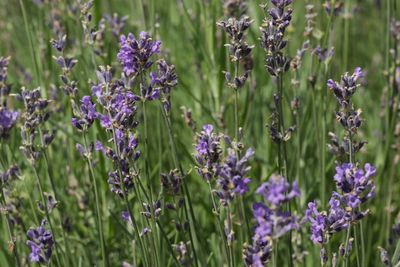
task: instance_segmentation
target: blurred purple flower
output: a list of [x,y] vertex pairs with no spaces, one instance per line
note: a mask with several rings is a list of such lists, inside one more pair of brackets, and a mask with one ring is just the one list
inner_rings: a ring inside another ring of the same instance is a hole
[[14,126],[16,123],[19,116],[19,112],[14,111],[10,111],[6,108],[8,107],[1,107],[0,105],[0,138],[6,138],[8,137],[11,130]]
[[29,239],[26,243],[30,248],[31,252],[29,258],[31,262],[36,262],[42,264],[48,264],[50,260],[52,254],[52,250],[54,243],[53,236],[51,232],[46,230],[45,227],[46,222],[47,221],[43,220],[40,226],[35,229],[31,229],[27,231],[27,235]]
[[263,196],[266,201],[270,204],[275,207],[280,207],[285,203],[296,197],[300,196],[300,192],[296,181],[295,180],[291,186],[283,176],[276,175],[272,175],[268,181],[264,183],[257,189],[257,193]]

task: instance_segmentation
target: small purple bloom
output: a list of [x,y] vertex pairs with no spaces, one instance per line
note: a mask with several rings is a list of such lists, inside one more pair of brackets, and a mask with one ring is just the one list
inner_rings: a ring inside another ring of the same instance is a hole
[[364,75],[360,67],[357,67],[352,75],[350,75],[347,73],[341,77],[341,81],[340,82],[336,82],[331,79],[328,80],[327,85],[330,90],[332,90],[335,95],[338,102],[342,107],[345,107],[349,105],[351,97],[352,97],[356,90],[356,89],[361,85],[356,82],[364,76]]
[[214,127],[211,125],[204,125],[202,130],[197,139],[196,150],[195,158],[198,164],[197,170],[200,176],[207,181],[209,181],[217,176],[221,159],[222,153],[220,143],[221,137],[214,132]]
[[153,62],[150,59],[152,55],[160,53],[161,41],[153,41],[150,35],[145,32],[141,32],[139,39],[136,39],[133,34],[129,33],[128,36],[122,35],[120,38],[120,48],[119,52],[117,56],[123,67],[123,71],[129,76],[134,75],[135,77],[138,73],[143,72],[150,68]]
[[250,158],[254,155],[254,151],[252,149],[248,149],[243,157],[240,160],[237,156],[237,152],[232,149],[228,149],[228,155],[225,160],[221,165],[218,172],[219,179],[218,177],[217,183],[219,188],[216,193],[220,199],[221,203],[225,205],[233,199],[237,195],[242,195],[249,191],[248,185],[251,181],[250,177],[246,177],[251,167],[247,165]]
[[11,130],[14,126],[16,123],[19,116],[19,112],[14,111],[10,111],[5,107],[1,107],[0,105],[0,138],[6,138],[8,137]]
[[27,231],[27,235],[29,239],[26,243],[30,248],[31,252],[29,256],[31,262],[35,262],[43,264],[47,264],[50,260],[52,254],[52,250],[54,243],[53,236],[51,232],[46,230],[45,227],[46,222],[47,221],[43,220],[40,226],[35,229],[31,229]]
[[262,195],[267,202],[274,206],[278,207],[292,199],[301,195],[296,181],[290,187],[290,185],[283,176],[276,175],[272,175],[268,181],[264,183],[257,189],[257,193]]
[[94,121],[98,116],[97,111],[96,113],[95,105],[92,101],[90,97],[91,96],[84,96],[80,101],[81,103],[79,115],[79,118],[74,117],[71,121],[73,126],[79,130],[83,130],[85,131],[89,128],[90,128]]

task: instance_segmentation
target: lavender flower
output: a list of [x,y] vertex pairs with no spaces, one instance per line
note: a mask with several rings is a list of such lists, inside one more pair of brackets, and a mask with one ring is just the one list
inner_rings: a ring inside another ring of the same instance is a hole
[[197,170],[200,176],[207,181],[210,181],[218,175],[220,161],[221,161],[222,152],[220,144],[221,137],[214,132],[214,127],[211,125],[204,125],[202,130],[197,139],[196,149],[196,153],[195,158],[198,164]]
[[104,108],[104,114],[98,113],[97,116],[100,120],[101,126],[108,130],[112,130],[113,128],[124,129],[122,128],[130,129],[135,128],[137,125],[135,118],[137,108],[135,102],[140,99],[130,91],[126,89],[122,81],[112,81],[111,67],[102,67],[102,65],[97,73],[99,83],[92,86],[92,94],[97,98],[97,102]]
[[251,246],[245,246],[244,253],[244,258],[246,266],[265,266],[265,263],[271,258],[272,246],[274,242],[278,242],[279,238],[288,232],[299,228],[298,218],[287,211],[281,211],[282,205],[286,203],[290,200],[300,195],[296,182],[291,187],[284,177],[273,175],[269,180],[269,182],[263,184],[257,189],[257,193],[263,196],[265,201],[268,205],[261,202],[253,204],[253,215],[256,222],[254,230],[253,242]]
[[264,8],[271,18],[265,20],[261,28],[261,45],[267,53],[266,60],[266,70],[273,76],[278,76],[289,69],[289,65],[290,59],[283,55],[281,50],[286,47],[288,41],[284,40],[285,32],[291,21],[293,10],[289,6],[292,2],[292,0],[270,0],[274,7],[268,9],[266,4]]
[[40,226],[35,229],[31,229],[27,231],[27,235],[29,239],[26,243],[30,248],[31,252],[29,256],[31,262],[36,262],[42,264],[48,264],[50,260],[52,254],[52,250],[54,243],[53,236],[51,232],[45,229],[46,222],[47,221],[43,220]]
[[255,233],[253,239],[262,242],[266,242],[271,239],[277,239],[279,238],[291,230],[299,228],[298,227],[297,217],[293,216],[288,212],[283,212],[279,210],[274,210],[270,209],[262,203],[257,203],[253,205],[253,212],[254,218],[256,222]]
[[15,125],[19,116],[19,112],[9,110],[5,107],[0,106],[0,139],[5,139],[9,137],[9,134],[11,130]]
[[341,12],[343,8],[343,1],[338,1],[333,3],[330,1],[325,1],[325,3],[323,5],[325,9],[325,10],[328,14],[329,15],[333,14],[334,16],[338,16]]
[[92,86],[92,93],[96,98],[98,103],[103,109],[103,113],[95,111],[95,106],[86,98],[83,112],[86,119],[98,119],[102,127],[113,134],[112,140],[114,144],[113,149],[104,145],[99,141],[97,141],[95,147],[97,151],[101,151],[106,156],[113,161],[115,169],[109,172],[109,177],[108,182],[112,192],[121,197],[134,187],[134,180],[139,174],[132,168],[132,164],[140,157],[141,153],[138,149],[139,142],[136,134],[133,130],[138,124],[135,118],[137,108],[135,104],[139,98],[126,88],[123,80],[113,80],[111,68],[107,67],[100,67],[100,71],[97,72],[99,83]]
[[190,242],[184,242],[182,241],[177,244],[173,244],[172,246],[175,250],[178,255],[177,254],[177,258],[179,262],[182,266],[189,266],[190,264],[190,258],[188,248],[190,246]]
[[66,35],[65,34],[58,36],[58,38],[56,39],[52,39],[51,42],[52,47],[58,51],[59,52],[63,52],[65,48],[66,39]]
[[346,206],[356,209],[363,203],[375,196],[375,186],[371,178],[376,175],[376,169],[369,163],[365,164],[364,169],[357,169],[353,164],[349,163],[345,163],[336,167],[336,173],[334,177],[336,184],[337,188],[341,190],[344,194]]
[[296,197],[300,196],[300,192],[296,180],[290,187],[290,185],[283,176],[276,175],[272,175],[268,181],[264,183],[257,189],[257,193],[263,196],[268,203],[274,207],[279,207]]
[[91,100],[90,96],[84,96],[81,100],[80,112],[79,113],[80,118],[79,119],[75,117],[72,118],[72,125],[79,130],[81,130],[85,131],[89,128],[90,128],[94,121],[98,116],[95,108],[95,104]]
[[18,167],[19,166],[13,165],[5,171],[4,172],[0,172],[0,186],[3,186],[8,184],[11,179],[15,179],[20,175],[20,171]]
[[[50,115],[49,111],[47,109],[49,102],[48,100],[41,97],[40,88],[32,90],[26,90],[24,87],[19,98],[22,99],[25,107],[25,110],[22,115],[23,121],[23,125],[21,129],[22,144],[20,148],[27,159],[33,162],[37,160],[40,156],[40,151],[43,147],[34,143],[35,139],[38,135],[38,130],[42,128],[44,123],[49,119]],[[42,145],[47,147],[50,143],[42,139]]]
[[177,75],[175,71],[175,65],[168,65],[165,60],[157,60],[157,72],[150,73],[151,82],[149,87],[150,88],[146,90],[153,93],[149,94],[152,98],[149,100],[161,98],[165,111],[169,111],[171,107],[170,97],[170,93],[172,88],[176,87],[178,83],[178,79]]
[[227,17],[234,17],[239,18],[246,13],[248,7],[247,6],[246,0],[224,0],[224,15]]
[[150,60],[153,54],[160,54],[161,41],[153,41],[150,35],[145,32],[141,32],[139,38],[140,39],[136,39],[132,33],[129,33],[128,36],[122,35],[120,38],[120,48],[119,52],[117,56],[123,67],[123,71],[125,72],[127,76],[136,76],[150,68],[153,62]]
[[268,241],[267,243],[255,242],[254,244],[250,245],[245,245],[243,251],[243,256],[246,266],[253,267],[264,267],[266,264],[270,259],[272,255],[272,247],[270,243]]
[[311,201],[308,205],[308,208],[306,212],[306,217],[311,224],[311,240],[316,244],[324,244],[328,242],[331,235],[348,228],[350,224],[355,223],[367,215],[368,211],[360,211],[359,206],[375,195],[375,186],[371,178],[375,175],[376,171],[374,167],[366,163],[364,169],[358,169],[349,163],[346,163],[336,167],[336,174],[334,178],[337,188],[342,194],[333,191],[329,204],[330,208],[328,213],[322,212],[318,212],[316,203]]
[[361,68],[357,67],[352,75],[345,73],[342,77],[340,82],[336,82],[331,79],[328,80],[327,84],[329,89],[332,90],[341,108],[336,113],[336,118],[337,120],[345,130],[343,145],[340,145],[338,138],[333,133],[332,144],[330,147],[333,152],[337,155],[339,160],[341,160],[339,156],[348,154],[351,162],[353,160],[351,156],[352,156],[362,148],[366,142],[364,141],[356,141],[353,135],[357,134],[358,130],[362,124],[361,111],[360,109],[355,109],[351,101],[352,97],[360,85],[358,82],[364,75]]
[[318,212],[317,208],[317,204],[314,202],[310,202],[306,211],[306,216],[307,220],[311,223],[311,239],[314,244],[318,244],[322,245],[328,243],[330,236],[334,233],[336,233],[348,228],[349,224],[348,220],[346,217],[347,215],[345,210],[340,207],[340,203],[333,196],[329,202],[330,208],[328,213],[324,212]]
[[183,181],[178,170],[170,170],[169,174],[161,174],[161,185],[165,193],[174,196],[178,194]]
[[340,82],[336,82],[331,79],[328,80],[327,85],[330,90],[332,90],[336,97],[338,102],[342,107],[346,107],[350,104],[350,100],[353,95],[356,91],[357,87],[361,86],[356,82],[364,75],[361,69],[362,68],[357,67],[352,75],[347,74],[346,72],[342,77]]
[[[235,65],[235,77],[232,77],[231,73],[225,71],[225,76],[228,86],[236,90],[244,86],[245,82],[249,75],[251,69],[252,63],[248,64],[247,63],[252,60],[250,54],[254,46],[249,46],[245,40],[245,32],[250,26],[253,21],[247,16],[244,16],[239,19],[232,17],[227,20],[224,20],[217,23],[230,37],[230,42],[225,45],[228,49],[230,56],[231,60]],[[239,74],[239,64],[237,63],[242,63],[244,70],[243,74]]]
[[313,49],[312,53],[317,57],[320,62],[327,62],[333,57],[334,53],[334,49],[333,47],[329,48],[320,48],[322,47],[318,45],[317,47]]
[[248,149],[243,157],[239,159],[235,150],[229,148],[227,157],[220,167],[218,173],[219,177],[217,183],[219,188],[216,192],[216,195],[219,197],[222,204],[225,205],[229,202],[236,196],[245,194],[248,190],[248,184],[252,181],[247,175],[250,169],[248,162],[250,158],[254,155],[254,151],[252,149]]
[[9,60],[10,62],[10,57],[0,57],[0,104],[2,104],[3,100],[2,98],[8,96],[11,87],[8,83],[7,85],[8,70]]
[[105,19],[109,24],[113,35],[116,37],[120,36],[121,33],[123,28],[125,25],[128,18],[129,17],[125,16],[119,17],[117,13],[114,13],[112,16],[107,14],[104,17]]

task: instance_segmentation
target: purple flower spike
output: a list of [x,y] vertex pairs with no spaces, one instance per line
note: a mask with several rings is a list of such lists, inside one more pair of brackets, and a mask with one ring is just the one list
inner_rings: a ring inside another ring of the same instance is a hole
[[14,126],[16,123],[19,116],[19,112],[14,111],[10,111],[5,107],[0,107],[0,138],[6,138],[8,137],[11,130]]
[[129,33],[128,36],[122,35],[120,38],[120,48],[119,52],[117,56],[123,67],[123,71],[125,72],[127,76],[136,76],[138,73],[143,72],[150,68],[153,62],[150,59],[153,54],[160,54],[161,41],[153,41],[150,35],[145,32],[141,32],[139,39],[136,39],[132,33]]
[[27,235],[29,239],[26,243],[31,249],[31,252],[29,256],[31,262],[36,262],[42,264],[47,264],[50,260],[52,254],[52,250],[54,243],[53,236],[51,232],[46,230],[45,227],[46,222],[47,221],[43,220],[40,226],[35,229],[31,229],[27,231]]
[[293,182],[292,187],[283,176],[276,175],[272,175],[268,182],[264,183],[257,189],[257,193],[263,196],[266,201],[272,205],[278,207],[287,202],[295,197],[300,196],[300,192],[298,187],[297,182]]
[[95,105],[92,101],[90,97],[91,96],[85,96],[79,101],[81,102],[79,118],[75,118],[74,116],[71,121],[73,126],[79,130],[81,130],[85,131],[90,128],[94,121],[98,116],[98,115],[95,109]]
[[195,147],[196,151],[195,158],[198,164],[197,170],[200,176],[207,181],[209,181],[217,176],[219,171],[219,166],[221,158],[222,152],[220,144],[221,137],[214,132],[214,127],[211,125],[204,125],[203,130],[198,136],[197,143]]
[[338,102],[342,107],[346,107],[350,104],[350,100],[356,90],[360,85],[357,83],[364,75],[361,68],[357,67],[352,75],[347,74],[343,75],[340,82],[336,82],[331,79],[328,80],[327,85],[330,90],[332,90],[335,95]]
[[216,193],[220,200],[223,205],[225,205],[233,199],[237,195],[242,195],[249,191],[248,185],[251,181],[250,177],[246,177],[248,172],[250,168],[248,164],[249,159],[254,155],[254,151],[250,147],[246,152],[244,156],[240,159],[238,159],[236,151],[232,149],[228,149],[228,155],[224,163],[220,167],[218,172],[219,176],[217,182],[220,188]]

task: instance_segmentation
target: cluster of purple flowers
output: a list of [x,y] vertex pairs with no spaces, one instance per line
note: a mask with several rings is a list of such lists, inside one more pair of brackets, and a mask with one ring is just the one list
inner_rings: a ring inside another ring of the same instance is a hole
[[[48,132],[43,129],[43,124],[49,119],[50,115],[48,108],[50,101],[41,97],[40,87],[33,90],[26,90],[24,87],[19,97],[23,102],[26,110],[22,113],[23,123],[21,130],[22,144],[21,149],[26,158],[32,161],[36,161],[40,157],[41,153],[41,149],[49,145],[53,141],[54,137],[54,132]],[[40,138],[41,138],[39,146],[35,141],[36,137],[38,136],[41,131]]]
[[175,71],[175,66],[167,64],[165,60],[161,59],[157,61],[157,72],[151,72],[150,75],[151,81],[148,87],[147,92],[142,92],[142,96],[144,95],[148,95],[149,92],[151,92],[151,99],[160,99],[163,104],[164,109],[168,112],[171,108],[170,93],[172,88],[176,87],[178,83],[178,79],[177,75]]
[[20,171],[18,167],[19,166],[13,165],[3,172],[0,172],[0,186],[3,186],[8,184],[11,179],[15,179],[16,178],[20,175]]
[[287,42],[284,38],[285,32],[291,21],[293,10],[289,7],[293,0],[270,0],[274,7],[268,9],[266,4],[264,7],[271,18],[265,20],[262,27],[260,28],[261,32],[261,44],[267,54],[266,59],[266,67],[268,72],[273,76],[278,76],[289,69],[290,65],[290,59],[282,54],[282,49],[286,48]]
[[227,203],[233,200],[235,196],[243,195],[249,191],[248,185],[252,180],[247,176],[250,169],[248,165],[249,160],[254,156],[254,152],[250,147],[245,153],[243,157],[239,158],[237,152],[233,149],[228,149],[228,154],[218,169],[218,176],[217,183],[219,188],[216,193],[220,200],[222,205],[227,205]]
[[201,132],[198,136],[196,146],[195,145],[196,153],[195,158],[199,166],[197,169],[198,174],[204,179],[208,182],[218,175],[219,164],[221,161],[222,157],[221,140],[221,136],[214,132],[214,127],[208,124],[203,126],[203,130]]
[[127,36],[121,36],[120,47],[118,58],[123,67],[123,70],[128,79],[129,84],[139,76],[140,77],[139,81],[140,95],[139,99],[143,101],[161,100],[166,111],[169,111],[171,106],[170,97],[171,89],[177,86],[178,80],[174,66],[168,64],[165,60],[161,59],[157,61],[157,70],[149,74],[150,81],[147,85],[146,76],[146,72],[150,69],[153,64],[152,56],[160,53],[161,41],[153,41],[150,35],[145,32],[141,32],[138,40],[131,33]]
[[358,82],[364,75],[361,68],[357,67],[352,75],[347,74],[343,75],[340,82],[336,82],[331,79],[328,80],[327,85],[330,90],[334,93],[340,108],[336,113],[336,118],[337,120],[345,130],[345,135],[341,143],[335,133],[330,133],[332,142],[329,146],[331,151],[339,158],[343,160],[346,155],[353,155],[359,151],[365,144],[365,141],[356,141],[354,138],[362,124],[361,111],[360,109],[355,109],[351,101],[352,97],[360,85]]
[[351,163],[345,163],[336,167],[336,173],[334,178],[338,192],[333,192],[329,204],[329,208],[328,212],[319,212],[316,202],[310,202],[306,211],[306,217],[311,224],[311,240],[316,244],[323,245],[327,243],[332,235],[345,229],[360,220],[367,215],[369,211],[361,211],[361,205],[371,198],[375,195],[375,186],[371,178],[376,174],[376,169],[370,164],[365,164],[364,169],[359,169]]
[[224,0],[224,15],[228,17],[233,17],[240,18],[241,16],[245,14],[248,8],[246,1],[247,0]]
[[128,36],[122,35],[120,39],[120,44],[121,48],[117,56],[123,67],[123,70],[127,76],[135,76],[145,71],[151,67],[154,62],[150,60],[153,54],[160,54],[161,41],[154,41],[151,37],[147,32],[141,32],[138,40],[133,34],[129,33]]
[[298,218],[287,211],[284,211],[284,205],[296,197],[300,197],[300,192],[297,183],[293,181],[292,186],[284,177],[277,175],[272,175],[268,181],[264,183],[257,189],[257,193],[263,196],[265,202],[255,203],[253,206],[253,215],[256,222],[254,230],[253,243],[245,247],[244,254],[245,262],[247,266],[251,266],[262,267],[270,259],[272,251],[272,245],[282,236],[288,232],[299,227]]
[[351,97],[355,94],[356,90],[359,85],[357,82],[361,78],[363,77],[363,73],[360,67],[357,67],[352,75],[350,75],[347,73],[341,77],[341,81],[340,82],[336,82],[331,79],[328,80],[327,85],[330,90],[332,90],[335,95],[338,102],[342,107],[347,107],[352,104],[351,103]]
[[[246,30],[250,27],[253,21],[247,16],[243,16],[239,19],[234,17],[230,17],[229,19],[218,22],[217,25],[223,29],[230,37],[230,43],[225,45],[228,49],[230,56],[232,62],[236,64],[235,71],[235,77],[232,77],[231,73],[225,71],[225,76],[228,86],[236,90],[242,87],[249,76],[251,68],[252,63],[248,64],[251,59],[251,52],[254,46],[248,45],[245,39],[245,34]],[[239,74],[239,63],[243,63],[244,70],[243,74]]]
[[8,109],[6,105],[7,101],[6,99],[10,92],[10,85],[7,84],[9,57],[5,58],[0,56],[0,139],[5,139],[9,137],[9,133],[16,123],[19,116],[19,112]]
[[134,94],[125,87],[123,81],[113,79],[110,67],[101,67],[97,74],[99,83],[92,86],[92,93],[96,99],[98,104],[102,107],[102,112],[96,110],[89,96],[83,97],[81,101],[81,115],[80,119],[73,119],[73,125],[79,129],[81,125],[85,125],[86,128],[90,126],[96,118],[99,120],[102,127],[113,135],[112,140],[114,144],[114,149],[103,145],[100,141],[96,142],[95,149],[102,152],[115,163],[116,170],[109,172],[108,182],[111,188],[111,191],[122,197],[133,185],[133,180],[137,173],[132,167],[132,162],[136,161],[140,156],[140,152],[138,149],[138,139],[134,130],[138,124],[135,118],[137,108],[135,103],[138,99]]
[[11,130],[14,126],[16,123],[19,116],[19,112],[6,109],[8,108],[6,107],[0,106],[0,138],[4,139],[8,137]]
[[40,226],[35,229],[31,229],[27,231],[27,235],[29,239],[26,243],[30,248],[31,252],[29,256],[31,262],[36,262],[42,264],[48,264],[50,260],[54,243],[53,236],[51,232],[45,229],[46,222],[47,221],[43,220]]
[[[203,125],[203,131],[198,136],[196,146],[195,145],[196,151],[195,158],[198,164],[197,169],[200,176],[208,182],[212,182],[215,178],[216,180],[218,188],[215,192],[223,205],[227,205],[235,196],[244,194],[249,191],[248,185],[252,180],[246,175],[250,169],[248,162],[255,153],[250,147],[240,159],[237,149],[231,148],[227,148],[227,156],[223,158],[223,151],[221,145],[221,135],[216,134],[212,125]],[[228,145],[233,145],[228,136],[225,136],[225,140]]]

